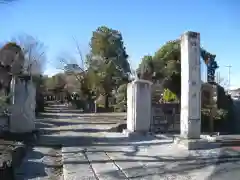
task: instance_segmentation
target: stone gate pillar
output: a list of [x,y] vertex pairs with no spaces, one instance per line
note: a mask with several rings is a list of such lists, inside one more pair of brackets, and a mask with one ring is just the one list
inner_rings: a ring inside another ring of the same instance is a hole
[[150,81],[144,80],[136,80],[128,84],[127,91],[127,130],[124,132],[133,133],[145,133],[149,132],[150,128],[151,116],[151,87],[152,83]]
[[25,77],[21,77],[19,78],[13,78],[11,83],[12,95],[13,96],[12,101],[11,111],[10,122],[10,126],[9,128],[11,133],[22,133],[31,132],[36,129],[35,128],[35,113],[36,99],[35,101],[36,93],[36,89],[31,79],[26,81]]
[[200,138],[201,128],[201,88],[202,82],[201,82],[200,59],[200,34],[195,32],[185,32],[181,37],[181,137],[189,139],[196,139]]

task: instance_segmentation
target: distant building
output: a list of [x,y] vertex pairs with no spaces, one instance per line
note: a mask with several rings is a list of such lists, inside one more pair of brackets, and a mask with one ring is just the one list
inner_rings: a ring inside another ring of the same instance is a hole
[[64,66],[64,71],[67,73],[79,73],[83,72],[82,68],[77,64],[68,64]]
[[233,90],[229,90],[229,94],[231,95],[232,99],[236,100],[240,100],[240,88]]

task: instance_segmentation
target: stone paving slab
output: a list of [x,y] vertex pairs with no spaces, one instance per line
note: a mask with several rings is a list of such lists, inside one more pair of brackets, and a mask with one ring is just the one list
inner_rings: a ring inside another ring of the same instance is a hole
[[83,153],[83,148],[75,147],[69,147],[65,148],[62,148],[62,156],[63,168],[63,172],[64,180],[96,180],[96,178],[93,170],[88,160],[84,154]]
[[[83,131],[84,128],[91,130],[91,128],[94,129],[99,130],[107,128],[107,125],[98,125],[96,120],[96,124],[84,125],[85,124],[68,126],[69,131],[60,132],[62,137],[66,136],[66,145],[63,149],[64,168],[65,180],[80,179],[96,179],[96,177],[100,179],[114,179],[155,180],[164,180],[169,179],[174,180],[207,180],[214,179],[223,180],[223,176],[226,179],[240,180],[227,171],[234,173],[238,165],[236,162],[232,162],[226,165],[226,163],[218,164],[220,155],[226,153],[219,149],[209,150],[189,151],[172,143],[172,138],[162,138],[151,136],[143,137],[127,138],[123,133],[114,133],[98,131],[90,132]],[[71,139],[73,143],[70,144],[78,143],[78,147],[67,147]],[[84,120],[78,119],[79,123],[88,121],[84,117]],[[218,175],[221,171],[225,172],[224,175]]]
[[[116,166],[114,161],[110,159],[110,157],[104,152],[86,152],[86,154],[99,180],[113,180],[122,179],[126,179],[126,175],[122,172],[122,170],[117,167],[119,166]],[[111,175],[107,173],[111,171]]]
[[[236,162],[238,162],[240,164],[239,158],[236,156],[234,163],[229,163],[232,167],[231,167],[225,163],[219,164],[219,157],[225,154],[226,156],[226,152],[223,152],[222,149],[218,149],[195,151],[188,151],[172,143],[170,139],[166,140],[159,140],[145,141],[142,139],[141,143],[129,142],[130,148],[132,146],[133,153],[129,155],[129,151],[127,153],[123,146],[115,147],[119,151],[117,152],[107,153],[123,170],[130,177],[137,179],[190,179],[198,180],[215,178],[216,179],[225,179],[219,176],[215,173],[218,169],[222,169],[232,171],[234,171],[234,167],[240,169]],[[226,175],[230,179],[238,176],[234,176],[229,173],[225,173],[225,177]],[[105,136],[113,137],[114,135],[119,136],[119,134],[109,133]],[[125,157],[127,163],[118,162],[119,159],[124,159]],[[138,148],[136,152],[136,150],[136,144]],[[121,153],[121,151],[125,152],[126,153]],[[135,146],[135,152],[133,151]],[[136,160],[134,165],[134,159]],[[130,155],[132,157],[129,159]]]
[[[164,179],[169,178],[173,179],[173,173],[164,175],[164,171],[167,169],[171,169],[175,166],[174,163],[165,162],[164,159],[169,159],[169,156],[172,162],[178,156],[184,156],[183,152],[179,151],[174,157],[173,147],[165,144],[171,143],[171,140],[164,140],[160,141],[160,140],[145,141],[142,138],[142,142],[130,142],[125,144],[121,144],[115,148],[119,150],[110,152],[108,148],[108,154],[123,171],[129,179],[133,178],[134,179],[144,179],[148,180],[153,179]],[[114,132],[108,135],[113,137]],[[176,148],[175,151],[176,153]]]

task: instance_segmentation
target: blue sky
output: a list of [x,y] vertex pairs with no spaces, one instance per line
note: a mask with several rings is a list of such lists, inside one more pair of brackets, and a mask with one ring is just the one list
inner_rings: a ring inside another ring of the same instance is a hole
[[74,37],[78,40],[81,49],[85,54],[89,49],[88,45],[92,33],[98,26],[105,25],[121,31],[124,39],[128,54],[131,55],[129,59],[133,67],[137,67],[141,57],[147,54],[152,54],[167,41],[177,39],[184,31],[193,30],[201,33],[201,45],[210,52],[215,53],[220,67],[220,76],[228,80],[228,69],[224,66],[232,64],[231,73],[231,87],[240,87],[240,81],[237,80],[240,73],[240,61],[238,60],[240,49],[238,42],[240,42],[240,23],[239,19],[240,11],[240,1],[234,0],[197,0],[193,1],[187,0],[147,0],[134,0],[130,1],[124,0],[119,1],[101,0],[35,0],[20,0],[10,5],[0,5],[0,15],[1,19],[0,32],[0,42],[6,41],[17,35],[24,33],[34,36],[43,42],[47,47],[47,53],[48,63],[45,71],[48,75],[56,72],[57,57],[62,53],[76,54],[75,44],[72,37]]

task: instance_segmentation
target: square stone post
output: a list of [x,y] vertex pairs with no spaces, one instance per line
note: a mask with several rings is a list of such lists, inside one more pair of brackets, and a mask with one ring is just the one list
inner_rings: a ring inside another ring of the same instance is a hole
[[35,130],[35,107],[36,103],[35,99],[36,95],[36,89],[32,81],[30,80],[27,81],[23,79],[17,78],[13,78],[11,83],[11,87],[13,95],[13,102],[11,106],[10,126],[9,128],[10,132],[15,133],[26,133],[31,132]]
[[127,128],[128,129],[123,132],[130,134],[136,134],[148,133],[150,129],[151,115],[151,87],[152,83],[150,81],[144,80],[136,80],[128,84],[127,91]]
[[201,131],[201,88],[202,82],[201,82],[200,59],[200,34],[195,32],[185,32],[181,37],[181,137],[189,139],[199,139]]

